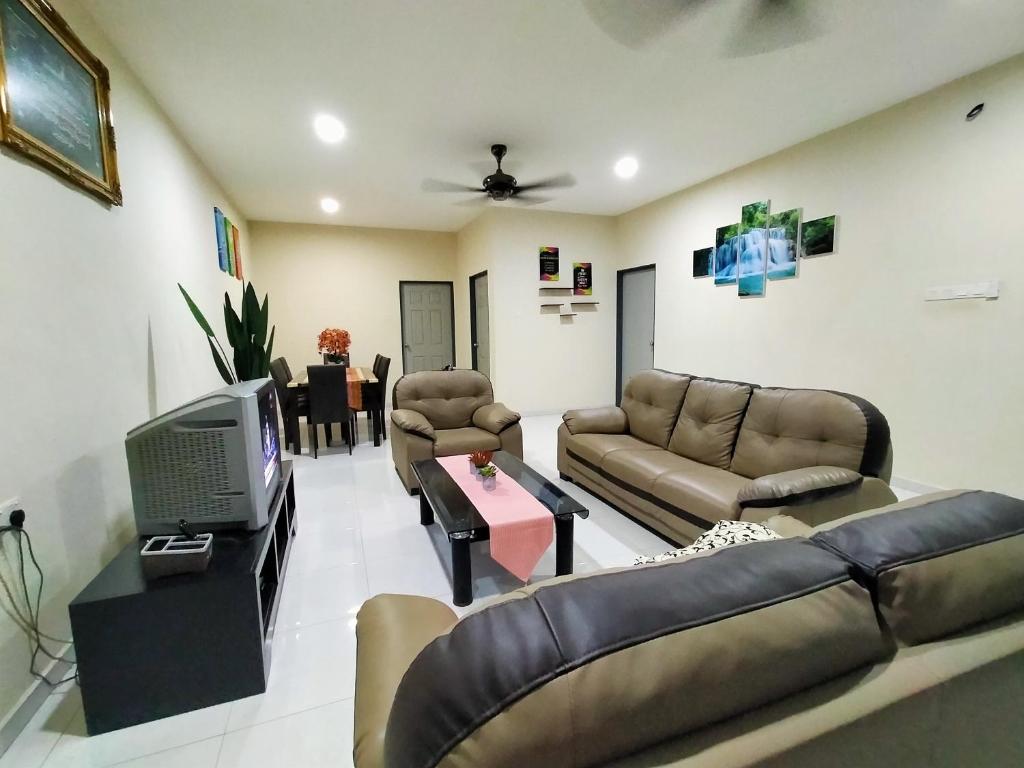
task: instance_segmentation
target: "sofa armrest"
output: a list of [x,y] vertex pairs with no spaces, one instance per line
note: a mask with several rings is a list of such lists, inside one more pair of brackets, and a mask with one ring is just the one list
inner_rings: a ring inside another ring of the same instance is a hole
[[496,435],[509,426],[519,422],[521,418],[520,414],[509,409],[502,403],[493,403],[479,407],[473,414],[472,421],[475,426]]
[[741,508],[756,507],[782,507],[809,503],[831,496],[852,491],[861,485],[864,479],[861,474],[848,469],[832,466],[815,466],[763,476],[747,483],[738,493],[737,502]]
[[392,411],[391,418],[393,424],[400,429],[419,435],[432,441],[435,440],[435,430],[423,414],[410,409],[400,409]]
[[457,621],[457,615],[445,604],[433,599],[407,595],[380,595],[365,602],[358,613],[356,629],[357,645],[354,731],[354,758],[356,768],[382,768],[386,727],[396,692],[404,674],[414,659],[428,644],[451,628]]
[[784,538],[803,537],[809,537],[814,530],[813,528],[802,521],[785,514],[776,514],[765,520],[762,524]]
[[628,418],[626,412],[615,406],[597,408],[570,410],[563,415],[563,421],[571,434],[590,433],[613,434],[624,434],[628,429]]

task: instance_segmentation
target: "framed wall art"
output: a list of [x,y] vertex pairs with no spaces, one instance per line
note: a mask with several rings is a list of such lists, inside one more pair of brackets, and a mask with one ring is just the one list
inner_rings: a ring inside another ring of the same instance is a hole
[[44,0],[0,0],[0,142],[72,184],[113,205],[122,205],[122,196],[117,168],[116,145],[110,110],[110,84],[108,70],[83,44],[59,14]]

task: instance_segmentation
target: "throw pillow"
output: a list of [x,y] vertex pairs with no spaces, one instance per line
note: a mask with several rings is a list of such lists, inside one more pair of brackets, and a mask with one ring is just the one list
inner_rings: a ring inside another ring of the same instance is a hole
[[765,541],[783,538],[779,534],[764,525],[748,522],[723,520],[699,537],[689,546],[669,551],[661,555],[640,557],[635,560],[634,565],[642,565],[661,562],[710,550],[758,541]]

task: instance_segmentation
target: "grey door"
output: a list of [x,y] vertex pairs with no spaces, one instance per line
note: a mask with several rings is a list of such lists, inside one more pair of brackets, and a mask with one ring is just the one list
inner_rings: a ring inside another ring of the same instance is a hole
[[414,282],[402,281],[400,285],[402,322],[403,364],[404,374],[425,370],[438,370],[455,363],[453,285],[449,282]]
[[488,279],[486,271],[470,277],[472,365],[474,369],[490,377],[489,311],[488,294]]
[[618,276],[618,373],[616,400],[620,401],[622,392],[628,379],[636,373],[654,367],[655,295],[656,272],[654,265],[645,267],[619,271]]

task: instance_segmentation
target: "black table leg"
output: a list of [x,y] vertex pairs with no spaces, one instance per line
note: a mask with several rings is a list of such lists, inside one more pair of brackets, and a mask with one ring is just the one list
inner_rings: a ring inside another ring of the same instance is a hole
[[380,413],[375,409],[371,409],[368,413],[368,418],[370,426],[373,432],[373,443],[375,447],[379,447],[381,444],[381,422]]
[[451,537],[452,566],[453,574],[453,603],[457,606],[467,606],[473,602],[472,576],[470,554],[470,538],[464,534],[459,538]]
[[421,492],[420,495],[420,521],[422,525],[430,525],[434,523],[434,517],[433,512],[428,502],[425,494]]
[[573,541],[574,515],[570,514],[555,517],[556,549],[556,576],[573,574]]
[[287,417],[289,426],[287,431],[291,433],[286,438],[290,437],[292,444],[292,451],[294,455],[301,455],[302,446],[301,443],[301,435],[299,429],[299,424],[298,409],[294,407],[290,409]]

